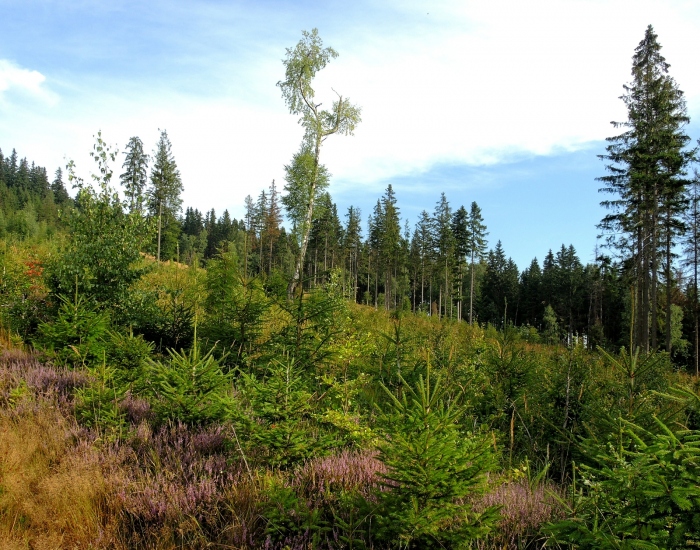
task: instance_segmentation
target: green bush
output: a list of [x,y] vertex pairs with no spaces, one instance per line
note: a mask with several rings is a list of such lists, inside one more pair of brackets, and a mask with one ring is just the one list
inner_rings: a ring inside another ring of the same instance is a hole
[[86,366],[99,364],[104,358],[105,342],[109,325],[109,318],[106,312],[97,312],[85,302],[82,296],[76,294],[74,301],[64,296],[58,296],[61,303],[57,317],[53,322],[46,322],[40,323],[36,343],[50,353],[56,363],[74,366]]
[[76,391],[76,403],[75,407],[76,417],[83,425],[96,429],[108,438],[121,437],[127,425],[126,416],[120,405],[126,394],[127,388],[118,382],[115,369],[103,363],[95,367],[89,368],[92,379],[90,384]]
[[545,530],[550,536],[553,543],[568,544],[580,549],[685,548],[700,545],[700,433],[696,430],[681,430],[676,433],[656,417],[654,432],[642,428],[634,423],[619,420],[620,431],[628,437],[622,445],[590,439],[583,442],[585,453],[594,463],[576,468],[579,474],[571,489],[571,503],[565,503],[568,507],[569,518],[549,525]]
[[292,358],[287,357],[280,361],[272,361],[267,367],[263,376],[259,379],[252,375],[243,375],[243,391],[247,397],[254,421],[250,423],[250,440],[257,454],[273,467],[290,467],[311,457],[325,454],[340,443],[320,420],[315,410],[316,403],[315,396],[307,387],[301,370]]
[[213,356],[213,348],[202,356],[195,339],[195,344],[189,352],[169,350],[170,359],[164,362],[148,359],[145,374],[146,393],[151,397],[153,408],[160,421],[174,420],[191,425],[203,425],[224,420],[230,412],[233,404],[231,396],[231,377],[223,372],[219,364]]
[[381,420],[384,427],[386,439],[379,447],[379,458],[388,467],[383,490],[377,492],[378,506],[375,514],[379,538],[386,542],[407,548],[439,548],[451,545],[460,546],[471,540],[487,535],[495,526],[498,518],[497,508],[490,507],[478,514],[472,510],[471,501],[485,488],[487,472],[496,465],[489,439],[482,435],[461,433],[457,424],[465,412],[441,386],[439,379],[432,383],[429,374],[424,380],[422,376],[415,388],[404,386],[401,397],[397,397],[388,391],[389,401],[383,411]]

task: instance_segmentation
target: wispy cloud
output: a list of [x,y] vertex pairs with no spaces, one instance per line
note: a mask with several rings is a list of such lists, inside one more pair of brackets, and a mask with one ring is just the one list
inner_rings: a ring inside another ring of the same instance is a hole
[[58,97],[45,86],[46,77],[38,71],[24,68],[6,59],[0,59],[0,102],[9,94],[15,94],[19,97],[28,95],[33,98],[49,103],[55,103]]

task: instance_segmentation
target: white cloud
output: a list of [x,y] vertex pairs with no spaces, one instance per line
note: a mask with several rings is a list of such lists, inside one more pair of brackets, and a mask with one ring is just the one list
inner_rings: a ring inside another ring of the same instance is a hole
[[700,79],[695,68],[694,52],[700,51],[700,36],[695,30],[700,22],[699,9],[688,9],[685,3],[642,1],[542,1],[518,2],[501,0],[488,2],[456,2],[427,7],[423,4],[409,4],[412,25],[389,34],[367,37],[362,46],[353,50],[349,62],[339,58],[334,79],[341,82],[363,106],[364,119],[356,138],[349,143],[329,142],[325,157],[333,172],[342,179],[369,183],[395,175],[422,172],[437,162],[487,164],[506,160],[513,153],[549,154],[554,151],[577,149],[614,133],[609,121],[625,119],[626,114],[621,100],[622,84],[630,79],[631,57],[648,24],[653,23],[668,61],[672,64],[671,73],[687,93],[690,113],[700,114]]
[[49,102],[55,101],[55,97],[44,85],[46,77],[38,71],[23,68],[8,60],[0,59],[0,100],[8,91],[16,91],[22,94],[27,93],[36,98]]

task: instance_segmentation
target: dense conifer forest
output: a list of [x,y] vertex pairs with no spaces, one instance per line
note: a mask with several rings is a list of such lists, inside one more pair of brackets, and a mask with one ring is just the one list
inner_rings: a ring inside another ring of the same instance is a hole
[[488,216],[477,204],[453,205],[443,192],[412,226],[401,217],[400,199],[389,184],[371,212],[338,211],[321,149],[325,138],[352,134],[362,111],[341,95],[328,112],[313,102],[313,77],[337,55],[313,30],[287,53],[280,89],[291,114],[299,117],[306,136],[286,169],[286,181],[246,199],[243,220],[212,209],[204,213],[182,204],[183,182],[165,130],[152,150],[135,135],[119,154],[99,132],[95,137],[92,177],[85,182],[72,161],[52,175],[14,150],[0,153],[0,535],[3,548],[238,548],[242,549],[527,548],[686,548],[700,545],[700,385],[698,375],[698,278],[700,242],[698,152],[684,130],[689,121],[683,95],[673,78],[651,25],[633,55],[632,78],[623,91],[629,119],[619,122],[602,159],[600,185],[609,212],[596,229],[603,237],[594,262],[584,265],[573,246],[557,242],[521,272],[488,227]]

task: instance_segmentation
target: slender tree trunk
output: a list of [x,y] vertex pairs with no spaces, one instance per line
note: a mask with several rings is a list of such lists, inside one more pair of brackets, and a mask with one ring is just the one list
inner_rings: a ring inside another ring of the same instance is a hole
[[162,201],[160,201],[159,204],[158,227],[158,232],[157,255],[157,261],[160,262],[161,260],[161,239],[162,217]]
[[[658,259],[657,250],[658,246],[657,239],[657,233],[658,217],[657,213],[658,207],[654,205],[651,222],[651,245],[650,249],[651,255],[651,298],[650,302],[651,314],[651,350],[658,350]],[[658,200],[655,194],[654,203]]]
[[302,239],[300,251],[296,262],[294,275],[288,286],[288,296],[291,300],[300,281],[309,240],[313,218],[313,213],[314,203],[317,181],[321,142],[322,136],[317,134],[315,146],[313,171],[306,214],[302,229]]
[[666,295],[666,350],[670,355],[672,351],[672,288],[673,284],[671,270],[671,240],[670,227],[667,228],[666,243]]
[[698,227],[698,211],[697,188],[695,183],[693,188],[692,211],[692,229],[693,259],[693,303],[692,307],[694,318],[694,352],[695,374],[697,378],[700,374],[699,350],[700,344],[700,339],[698,333],[699,326],[698,311],[698,273],[699,263],[698,252],[700,247]]
[[470,302],[469,317],[469,321],[470,325],[473,325],[473,308],[474,286],[474,254],[472,250],[471,256],[470,279]]

